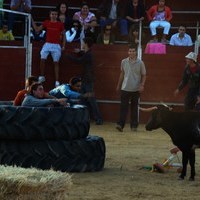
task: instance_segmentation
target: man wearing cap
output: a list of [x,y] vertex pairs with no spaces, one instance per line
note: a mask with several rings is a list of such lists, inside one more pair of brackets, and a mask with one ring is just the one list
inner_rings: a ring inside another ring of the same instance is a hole
[[174,93],[175,97],[186,85],[188,85],[188,89],[189,88],[184,101],[185,110],[192,110],[195,108],[195,104],[197,100],[197,96],[200,95],[200,66],[197,62],[197,54],[193,52],[191,52],[185,56],[186,60],[186,65],[185,69],[183,73],[182,79],[178,87],[175,91]]

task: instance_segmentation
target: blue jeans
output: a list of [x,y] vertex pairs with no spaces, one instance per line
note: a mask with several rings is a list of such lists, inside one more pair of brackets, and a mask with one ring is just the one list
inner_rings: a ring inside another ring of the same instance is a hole
[[168,21],[160,21],[154,20],[156,21],[151,21],[150,26],[150,28],[152,36],[155,36],[157,33],[156,28],[160,27],[164,28],[163,30],[163,34],[168,35],[169,33],[169,32],[171,25]]
[[[13,30],[13,26],[16,19],[17,19],[23,22],[23,27],[25,23],[25,17],[24,16],[12,13],[8,13],[8,28],[9,32],[11,30]],[[24,30],[24,27],[23,28]]]
[[[123,35],[128,35],[128,23],[126,19],[119,19],[118,21],[118,25],[120,30],[120,34]],[[104,20],[100,19],[99,23],[101,28],[105,27],[107,24],[111,24],[115,21],[117,20],[111,19],[107,18],[109,19]]]

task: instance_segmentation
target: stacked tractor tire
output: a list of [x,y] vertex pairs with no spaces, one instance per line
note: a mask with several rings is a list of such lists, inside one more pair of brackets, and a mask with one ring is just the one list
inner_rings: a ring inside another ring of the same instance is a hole
[[88,136],[90,127],[89,116],[88,110],[84,107],[72,108],[47,108],[25,107],[16,107],[8,105],[0,105],[0,164],[5,165],[18,166],[26,168],[33,167],[41,169],[52,169],[67,172],[82,172],[99,171],[103,169],[105,160],[105,144],[103,138],[96,136]]

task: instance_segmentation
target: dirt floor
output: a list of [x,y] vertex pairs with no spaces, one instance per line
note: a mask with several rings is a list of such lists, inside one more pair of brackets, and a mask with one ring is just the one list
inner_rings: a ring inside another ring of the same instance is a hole
[[[104,171],[92,173],[73,173],[72,175],[73,185],[69,193],[69,200],[125,200],[142,199],[148,200],[152,199],[159,200],[163,199],[172,200],[184,200],[188,199],[195,200],[200,199],[200,150],[196,149],[196,178],[194,182],[189,181],[190,168],[188,166],[188,176],[182,181],[178,180],[177,168],[166,169],[165,173],[152,172],[143,168],[144,166],[151,167],[153,163],[157,162],[161,163],[170,156],[169,150],[174,147],[168,135],[162,129],[150,132],[145,131],[144,125],[140,125],[137,133],[130,131],[128,124],[127,124],[123,133],[118,132],[115,128],[115,123],[106,123],[101,126],[91,125],[90,134],[93,135],[97,135],[104,138],[106,145],[106,156]],[[178,156],[181,160],[181,155],[179,152]],[[178,162],[175,158],[174,162]]]

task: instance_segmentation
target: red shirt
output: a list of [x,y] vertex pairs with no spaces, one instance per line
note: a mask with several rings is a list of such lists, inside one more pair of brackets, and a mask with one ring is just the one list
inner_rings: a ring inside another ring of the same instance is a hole
[[[152,21],[155,16],[156,12],[157,14],[158,9],[158,5],[155,5],[151,7],[147,12],[147,16],[149,21]],[[165,13],[165,17],[166,21],[170,21],[172,19],[172,15],[171,10],[168,6],[165,6],[164,9]]]
[[61,39],[61,35],[64,30],[64,24],[61,22],[60,21],[52,22],[49,20],[45,20],[42,25],[46,31],[46,42],[58,44],[60,44]]
[[13,103],[14,106],[21,106],[22,103],[25,97],[25,96],[28,92],[28,91],[24,89],[24,90],[19,91],[16,96]]

